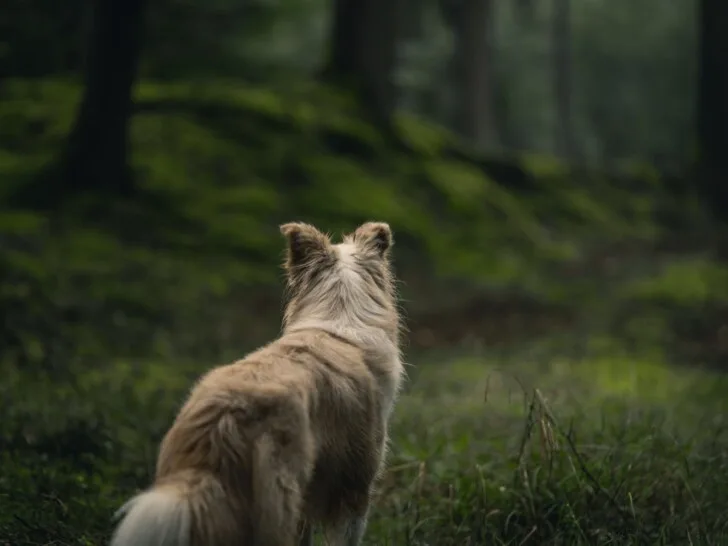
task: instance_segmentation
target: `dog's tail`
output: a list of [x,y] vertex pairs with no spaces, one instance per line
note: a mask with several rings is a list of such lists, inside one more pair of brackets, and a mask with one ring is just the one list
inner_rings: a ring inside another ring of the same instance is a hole
[[244,503],[236,502],[217,477],[209,471],[189,469],[166,478],[165,482],[135,496],[117,511],[116,518],[122,517],[109,546],[286,546],[294,544],[297,536],[301,494],[296,482],[288,472],[287,466],[276,457],[276,445],[272,438],[265,434],[254,443],[251,473],[252,497]]
[[111,540],[111,546],[196,546],[203,543],[212,546],[227,546],[235,535],[240,541],[239,528],[240,514],[234,514],[234,507],[218,479],[207,471],[188,469],[167,478],[165,482],[135,496],[118,510],[115,517],[122,518]]

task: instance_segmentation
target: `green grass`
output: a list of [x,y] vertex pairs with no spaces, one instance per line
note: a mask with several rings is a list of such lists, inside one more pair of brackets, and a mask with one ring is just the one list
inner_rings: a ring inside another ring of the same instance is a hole
[[[506,357],[489,354],[453,357],[411,368],[411,378],[394,417],[389,471],[384,478],[365,544],[375,545],[582,544],[724,544],[728,536],[728,496],[722,476],[728,475],[728,437],[726,424],[728,377],[694,369],[665,367],[659,354],[628,354],[610,342],[590,342],[579,362],[562,352],[534,347]],[[151,480],[157,444],[193,380],[206,366],[187,362],[122,361],[74,371],[72,381],[44,378],[6,366],[0,394],[2,414],[0,446],[0,537],[11,545],[102,545],[109,535],[111,514],[128,495]]]

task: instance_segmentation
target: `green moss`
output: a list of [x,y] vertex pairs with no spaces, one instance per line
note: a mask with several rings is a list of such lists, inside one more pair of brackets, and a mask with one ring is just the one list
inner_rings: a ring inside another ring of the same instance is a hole
[[652,165],[643,161],[630,160],[619,163],[619,170],[627,176],[640,181],[645,185],[657,187],[661,184],[661,176],[658,170]]
[[451,133],[442,127],[414,117],[402,114],[397,117],[396,122],[397,128],[405,142],[414,149],[426,156],[437,157],[441,152],[444,147],[454,145],[455,139]]
[[[407,116],[399,116],[397,123],[405,139],[421,157],[386,150],[382,135],[358,116],[352,102],[324,87],[295,86],[283,93],[227,81],[192,83],[140,82],[135,93],[140,112],[132,121],[133,162],[143,186],[171,202],[177,214],[195,226],[196,232],[205,232],[235,248],[249,248],[275,254],[278,243],[265,226],[284,211],[313,218],[336,227],[367,217],[386,217],[398,231],[437,253],[431,257],[449,274],[487,276],[487,269],[508,271],[513,258],[503,254],[503,265],[482,268],[472,241],[485,238],[491,246],[514,246],[550,260],[573,256],[568,244],[573,230],[594,230],[620,238],[649,224],[650,209],[645,199],[631,208],[643,211],[638,220],[624,210],[624,203],[605,199],[587,183],[575,189],[562,162],[544,156],[528,155],[514,159],[543,184],[536,195],[522,195],[506,190],[511,181],[491,179],[478,161],[468,162],[437,157],[444,146],[455,146],[456,139],[444,129]],[[0,140],[15,143],[14,152],[0,156],[0,179],[14,177],[20,169],[29,171],[58,147],[70,124],[79,93],[72,82],[36,82],[9,81],[0,108]],[[541,226],[543,210],[555,210],[548,236]],[[471,241],[459,229],[466,214]],[[502,259],[496,254],[490,255],[488,263]]]
[[685,305],[692,305],[704,303],[723,304],[728,303],[728,268],[706,259],[698,257],[667,263],[661,269],[654,277],[635,280],[624,287],[627,296],[647,300],[659,301]]
[[543,154],[526,153],[518,157],[525,170],[538,180],[541,179],[549,180],[558,179],[565,180],[569,178],[569,165],[556,157]]
[[[447,277],[498,290],[507,290],[572,304],[593,288],[588,278],[565,281],[558,268],[590,255],[597,244],[656,237],[652,196],[612,187],[608,175],[593,173],[574,181],[563,163],[540,155],[514,157],[511,163],[486,161],[458,149],[457,139],[445,129],[403,114],[396,123],[411,148],[407,153],[384,145],[383,136],[361,116],[351,98],[315,84],[293,84],[285,90],[254,88],[231,81],[201,82],[141,82],[134,93],[138,109],[131,126],[132,159],[142,191],[153,196],[149,204],[120,205],[91,226],[86,219],[100,203],[72,202],[51,235],[45,228],[29,229],[27,225],[43,226],[44,219],[28,213],[23,221],[0,221],[0,239],[12,250],[3,257],[7,284],[43,286],[44,301],[13,293],[23,330],[46,330],[44,315],[94,316],[91,322],[59,328],[57,343],[71,347],[78,328],[86,329],[85,338],[98,349],[115,341],[112,336],[101,339],[92,323],[113,333],[115,321],[135,325],[135,343],[121,343],[119,350],[165,345],[171,332],[182,327],[197,332],[200,345],[220,327],[213,320],[194,318],[205,315],[202,309],[219,305],[218,314],[247,314],[231,310],[248,292],[279,285],[281,245],[277,224],[295,218],[312,221],[335,233],[366,219],[383,218],[390,222],[403,246],[397,255],[406,269],[428,279]],[[9,81],[4,87],[0,110],[0,174],[5,192],[39,170],[59,149],[78,105],[79,89],[73,82],[55,81],[35,82]],[[523,190],[516,179],[523,170],[536,183]],[[25,341],[14,341],[29,350],[36,345],[35,334]],[[638,297],[635,289],[615,290],[623,298]],[[513,167],[510,175],[494,168],[495,164]],[[53,271],[52,283],[44,272]]]

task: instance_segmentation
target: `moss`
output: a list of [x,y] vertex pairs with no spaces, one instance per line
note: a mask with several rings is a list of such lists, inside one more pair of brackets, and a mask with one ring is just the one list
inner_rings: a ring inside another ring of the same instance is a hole
[[563,161],[553,156],[543,154],[528,153],[520,155],[520,158],[525,170],[537,179],[554,180],[552,179],[569,180],[570,166]]
[[[605,231],[619,225],[618,237],[644,223],[647,205],[642,200],[631,208],[643,211],[639,219],[630,218],[620,195],[607,201],[592,184],[583,184],[576,193],[564,164],[546,157],[527,155],[513,159],[541,183],[538,195],[521,195],[506,189],[510,182],[485,173],[481,161],[460,152],[455,159],[440,155],[456,146],[456,139],[444,129],[404,115],[397,120],[405,140],[413,147],[413,154],[388,150],[378,132],[359,117],[351,102],[327,89],[312,87],[280,93],[229,82],[175,83],[140,82],[135,94],[139,110],[132,123],[133,161],[143,187],[171,200],[180,215],[200,229],[235,242],[234,247],[250,246],[273,253],[275,242],[263,225],[287,212],[338,224],[373,215],[385,216],[399,229],[426,249],[433,238],[454,239],[460,235],[446,232],[466,213],[472,233],[487,233],[492,246],[500,241],[530,248],[530,252],[554,255],[554,241],[576,228]],[[0,178],[10,178],[23,162],[19,157],[49,157],[67,130],[79,95],[73,83],[52,81],[36,83],[13,81],[7,85],[0,111],[4,133],[0,133],[0,141],[15,142],[15,152],[0,157]],[[559,232],[545,236],[541,224],[540,212],[556,204]],[[439,253],[431,259],[445,265],[456,262]],[[460,254],[480,251],[464,246],[454,251]]]
[[698,305],[707,303],[718,304],[728,304],[728,268],[705,258],[695,257],[663,264],[654,276],[650,278],[636,280],[624,286],[625,297],[664,302],[682,305]]
[[[610,173],[583,173],[575,180],[562,162],[532,154],[497,160],[483,159],[459,147],[458,139],[444,129],[406,115],[398,116],[397,125],[410,149],[402,150],[386,146],[382,136],[363,118],[350,98],[314,84],[294,84],[281,92],[228,81],[201,82],[140,82],[135,93],[137,111],[132,124],[133,163],[142,192],[150,201],[131,204],[102,202],[91,195],[70,204],[52,226],[30,230],[27,225],[43,226],[45,219],[31,214],[9,216],[0,225],[0,239],[13,251],[5,256],[3,281],[43,287],[44,299],[14,294],[12,300],[23,317],[9,343],[35,355],[36,334],[27,339],[23,331],[42,329],[70,353],[79,328],[88,330],[83,336],[95,346],[116,346],[111,333],[117,324],[133,325],[135,342],[121,348],[157,346],[189,319],[201,345],[221,327],[211,319],[200,325],[201,307],[219,306],[214,314],[250,315],[233,309],[251,293],[276,292],[279,279],[280,238],[276,225],[292,218],[313,221],[336,233],[372,217],[388,219],[398,235],[402,268],[426,279],[452,278],[480,287],[524,293],[543,299],[575,302],[587,292],[588,279],[565,282],[560,271],[589,255],[597,245],[625,240],[650,240],[660,235],[654,214],[655,193],[634,192],[626,179],[614,186]],[[80,93],[73,81],[9,81],[4,85],[0,111],[0,177],[4,190],[20,184],[54,156],[72,121]],[[90,317],[109,333],[99,340],[88,319],[76,325],[75,316]],[[65,326],[52,334],[50,324],[60,320]],[[52,270],[56,278],[51,283],[43,272]],[[236,327],[253,328],[255,320]]]
[[652,165],[643,161],[630,160],[622,162],[618,165],[619,170],[627,176],[641,181],[647,185],[658,186],[661,182],[661,176],[658,170]]
[[437,157],[447,146],[451,146],[455,144],[455,139],[453,135],[443,127],[428,122],[409,115],[399,115],[396,121],[397,127],[405,142],[415,150],[424,156]]

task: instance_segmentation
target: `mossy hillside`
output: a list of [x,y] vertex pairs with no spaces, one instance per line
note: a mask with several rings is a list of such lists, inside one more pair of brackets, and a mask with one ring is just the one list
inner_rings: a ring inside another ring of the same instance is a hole
[[[469,300],[474,288],[521,294],[562,305],[594,300],[595,286],[606,278],[596,249],[631,245],[629,259],[666,233],[656,208],[669,208],[672,198],[655,172],[632,166],[617,174],[573,172],[556,160],[533,155],[486,160],[468,151],[445,129],[402,115],[396,122],[408,147],[394,147],[362,119],[351,100],[318,86],[296,82],[284,90],[249,88],[237,82],[140,83],[136,91],[137,112],[132,123],[133,161],[140,186],[149,201],[109,203],[87,196],[66,204],[61,216],[48,217],[27,211],[6,210],[1,217],[3,301],[18,312],[6,343],[31,359],[59,361],[110,351],[141,355],[150,350],[186,355],[240,352],[241,338],[261,340],[275,332],[274,320],[257,320],[261,312],[278,309],[281,244],[276,224],[295,218],[314,222],[333,232],[349,229],[358,222],[375,217],[388,219],[397,233],[397,265],[404,280],[402,291],[413,312]],[[79,99],[79,87],[66,81],[4,81],[0,103],[0,202],[52,160],[67,133]],[[660,272],[648,254],[626,280],[647,279]],[[434,290],[447,278],[459,289]],[[636,294],[616,287],[614,294]]]
[[[248,249],[255,257],[274,256],[280,247],[273,220],[297,215],[323,224],[333,231],[349,228],[352,223],[376,214],[394,224],[404,241],[416,248],[443,274],[527,285],[536,262],[548,258],[566,258],[582,250],[589,237],[651,237],[656,231],[648,199],[660,189],[653,176],[634,177],[630,191],[647,195],[630,196],[601,174],[574,181],[569,170],[552,160],[527,155],[522,159],[486,161],[462,151],[453,137],[443,129],[403,115],[398,122],[410,152],[392,147],[373,127],[363,122],[350,102],[320,87],[294,86],[284,93],[219,82],[202,84],[139,84],[136,95],[137,113],[133,122],[133,159],[142,187],[168,200],[176,213],[205,231],[206,245]],[[0,142],[6,150],[0,165],[6,191],[32,174],[58,150],[72,120],[78,100],[78,88],[68,82],[6,82],[0,107]],[[184,246],[184,235],[163,234]]]

